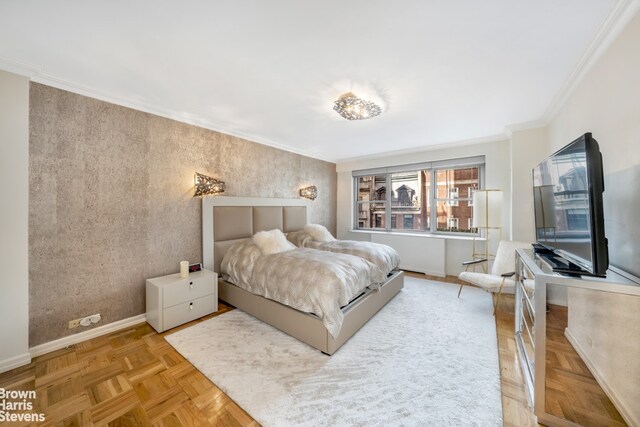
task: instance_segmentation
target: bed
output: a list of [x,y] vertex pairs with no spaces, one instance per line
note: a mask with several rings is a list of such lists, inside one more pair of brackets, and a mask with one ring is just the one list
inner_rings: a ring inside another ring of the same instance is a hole
[[348,254],[358,256],[365,259],[378,267],[382,273],[388,276],[398,269],[400,261],[400,257],[396,250],[386,245],[366,241],[338,240],[333,237],[324,226],[314,224],[307,224],[303,230],[291,232],[287,233],[287,239],[297,247],[306,248],[311,248],[336,253]]
[[[288,306],[252,293],[219,278],[219,298],[224,301],[238,308],[329,355],[334,353],[374,315],[404,287],[404,276],[402,271],[394,271],[381,285],[368,288],[342,309],[343,317],[342,325],[337,335],[332,336],[317,316],[296,310]],[[307,222],[308,216],[308,201],[300,199],[280,199],[207,196],[202,199],[203,261],[204,267],[210,270],[219,272],[222,259],[228,250],[235,244],[251,237],[257,232],[277,228],[286,233],[302,230]]]

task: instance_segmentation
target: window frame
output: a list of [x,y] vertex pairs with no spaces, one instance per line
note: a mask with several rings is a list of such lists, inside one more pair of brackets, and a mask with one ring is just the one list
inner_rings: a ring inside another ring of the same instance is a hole
[[[478,237],[480,234],[478,230],[472,231],[449,231],[437,230],[437,202],[455,200],[450,198],[437,198],[437,171],[444,170],[478,168],[478,185],[477,190],[485,189],[485,156],[475,156],[475,157],[429,162],[356,171],[352,171],[353,188],[352,207],[354,208],[352,229],[358,231],[408,233],[466,236]],[[428,205],[430,207],[429,228],[422,230],[408,230],[391,227],[392,207],[392,191],[388,190],[392,188],[392,175],[401,172],[415,172],[419,174],[423,171],[427,172],[430,177],[430,187]],[[366,176],[381,176],[385,175],[385,185],[386,189],[385,200],[372,200],[362,201],[358,200],[359,190],[359,179]],[[364,228],[359,226],[359,205],[364,203],[383,203],[385,208],[385,227],[378,227]],[[472,197],[455,198],[456,206],[459,201],[466,201],[469,208],[473,209],[473,194],[466,193]]]

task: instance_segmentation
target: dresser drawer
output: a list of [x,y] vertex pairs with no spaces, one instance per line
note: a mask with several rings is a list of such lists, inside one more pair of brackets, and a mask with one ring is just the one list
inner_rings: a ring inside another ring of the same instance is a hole
[[163,330],[167,330],[214,312],[217,306],[217,298],[215,294],[211,294],[203,297],[192,300],[170,307],[164,309],[163,314]]
[[203,277],[180,279],[170,285],[165,287],[163,297],[163,307],[170,307],[215,293],[216,289],[216,277],[213,275]]

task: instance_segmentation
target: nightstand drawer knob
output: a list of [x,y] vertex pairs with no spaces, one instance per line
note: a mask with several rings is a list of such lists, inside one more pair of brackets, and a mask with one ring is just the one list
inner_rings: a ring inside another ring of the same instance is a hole
[[193,308],[193,303],[192,301],[189,305],[189,310],[193,310],[194,306]]

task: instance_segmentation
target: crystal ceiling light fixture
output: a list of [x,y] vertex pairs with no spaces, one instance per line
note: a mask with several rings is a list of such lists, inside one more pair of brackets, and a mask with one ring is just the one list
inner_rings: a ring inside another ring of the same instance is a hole
[[350,120],[361,120],[371,118],[379,115],[382,111],[381,107],[371,101],[368,101],[358,97],[351,92],[347,92],[339,97],[334,103],[334,110],[344,118]]

